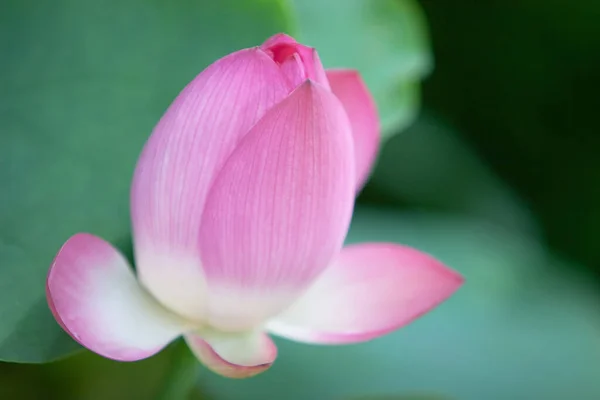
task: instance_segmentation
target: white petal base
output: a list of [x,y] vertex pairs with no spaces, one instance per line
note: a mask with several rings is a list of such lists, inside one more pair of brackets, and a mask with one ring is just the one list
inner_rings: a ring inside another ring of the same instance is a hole
[[202,337],[191,333],[185,336],[187,343],[198,359],[212,371],[220,375],[231,378],[247,378],[258,374],[268,369],[276,359],[278,349],[269,336],[262,332],[247,332],[238,334],[218,333],[203,333]]
[[160,306],[139,284],[124,257],[107,242],[93,235],[81,233],[70,238],[59,251],[51,267],[47,281],[47,297],[50,308],[58,323],[77,341],[85,347],[105,357],[120,361],[134,361],[148,357],[156,353],[183,332],[183,322]]
[[384,243],[367,243],[345,247],[335,263],[323,273],[310,289],[282,314],[267,324],[267,328],[271,333],[297,341],[324,344],[337,344],[363,342],[386,334],[407,324],[438,305],[455,292],[463,282],[462,277],[429,255],[408,247]]

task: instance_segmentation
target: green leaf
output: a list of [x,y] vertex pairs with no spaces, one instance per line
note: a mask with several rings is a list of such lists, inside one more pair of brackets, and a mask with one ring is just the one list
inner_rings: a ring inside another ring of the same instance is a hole
[[414,0],[291,0],[296,11],[298,39],[318,49],[320,57],[326,67],[342,67],[359,69],[374,96],[380,112],[384,134],[389,136],[403,128],[411,122],[418,108],[418,81],[431,71],[433,63],[426,21],[418,3]]
[[68,237],[80,231],[92,232],[111,241],[127,251],[129,247],[128,191],[135,162],[145,140],[168,105],[184,85],[212,61],[233,51],[258,44],[270,35],[287,28],[288,22],[284,7],[279,1],[221,0],[137,0],[124,2],[116,0],[92,0],[41,2],[29,0],[11,0],[2,3],[0,14],[0,34],[7,39],[0,44],[0,249],[0,360],[19,362],[45,362],[65,355],[79,348],[61,330],[49,313],[45,299],[45,276],[54,255]]
[[373,94],[381,99],[378,103],[378,112],[380,117],[382,130],[382,140],[391,139],[394,135],[403,131],[414,123],[419,113],[421,105],[421,92],[420,81],[416,80],[407,80],[394,84],[391,81],[387,93]]
[[349,235],[349,242],[386,241],[406,243],[433,254],[465,276],[465,285],[448,301],[413,323],[389,335],[367,343],[348,346],[312,346],[278,339],[278,359],[269,371],[252,379],[233,383],[206,372],[199,381],[206,392],[218,393],[220,398],[284,398],[288,400],[302,400],[314,398],[341,399],[378,393],[399,394],[423,393],[438,394],[450,399],[472,400],[491,399],[600,399],[600,383],[597,378],[600,367],[600,326],[599,297],[587,281],[557,274],[554,264],[565,262],[548,255],[542,246],[530,237],[477,220],[433,214],[406,214],[358,208]]
[[426,86],[428,105],[449,118],[492,169],[521,194],[544,228],[544,236],[555,249],[581,261],[585,269],[595,271],[600,282],[600,252],[597,247],[600,236],[600,191],[597,184],[600,180],[600,136],[598,132],[598,89],[600,85],[599,51],[600,47],[600,1],[572,1],[567,8],[563,1],[520,0],[518,12],[506,3],[437,1],[423,1],[431,26],[435,27],[436,61],[440,67]]
[[[28,364],[0,363],[0,398],[25,400],[42,399],[83,400],[101,400],[158,399],[166,380],[172,377],[177,358],[181,343],[176,342],[151,358],[131,363],[127,363],[110,360],[90,352],[81,352],[75,356],[56,362],[44,364]],[[169,400],[188,399],[185,392],[186,377],[182,377],[183,391],[173,393]],[[200,364],[196,361],[195,368],[200,368]]]
[[514,229],[537,233],[538,229],[531,214],[523,202],[512,189],[502,181],[464,140],[459,132],[447,123],[427,110],[424,110],[414,124],[402,135],[390,139],[382,149],[376,166],[370,179],[370,185],[396,202],[404,202],[411,206],[438,210],[480,217]]
[[345,400],[452,400],[451,398],[438,395],[431,395],[419,394],[417,395],[368,395],[356,397],[349,397]]

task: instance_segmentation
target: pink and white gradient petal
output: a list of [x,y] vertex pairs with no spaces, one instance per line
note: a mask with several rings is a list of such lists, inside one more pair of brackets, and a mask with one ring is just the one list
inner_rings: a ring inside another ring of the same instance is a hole
[[215,182],[208,199],[200,232],[200,243],[203,264],[209,287],[209,324],[218,330],[244,330],[281,311],[325,269],[341,248],[347,231],[354,203],[354,162],[350,126],[343,108],[335,96],[317,83],[307,81],[287,98],[273,108],[258,122],[229,159]]
[[324,344],[341,344],[367,341],[386,334],[407,324],[438,305],[454,293],[463,284],[463,278],[429,255],[408,247],[384,243],[369,243],[345,247],[336,262],[320,276],[313,286],[288,309],[267,324],[268,332],[297,341]]
[[54,260],[47,279],[47,299],[54,317],[70,336],[86,348],[105,357],[120,361],[134,361],[152,356],[184,331],[184,323],[161,306],[139,285],[125,258],[107,242],[95,236],[83,232],[73,236],[62,246]]
[[217,172],[246,133],[273,105],[285,98],[290,91],[277,65],[261,49],[253,48],[239,51],[220,59],[197,76],[178,96],[162,117],[145,146],[137,164],[131,191],[131,211],[133,224],[136,260],[140,280],[162,304],[191,319],[200,320],[205,316],[205,283],[198,251],[199,227],[207,195]]
[[357,193],[363,186],[371,171],[379,149],[380,141],[380,124],[375,103],[367,87],[363,81],[358,71],[343,69],[334,69],[326,71],[333,92],[343,104],[351,123],[353,133],[356,163],[357,179]]
[[186,342],[198,359],[212,371],[223,376],[231,378],[247,378],[258,374],[270,368],[277,356],[277,348],[269,336],[261,332],[250,332],[243,334],[222,334],[209,338],[191,334],[185,336]]

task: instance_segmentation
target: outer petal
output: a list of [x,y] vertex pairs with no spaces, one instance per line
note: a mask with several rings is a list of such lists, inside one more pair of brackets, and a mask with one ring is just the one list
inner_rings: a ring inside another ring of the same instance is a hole
[[206,339],[196,335],[185,335],[186,340],[191,349],[201,362],[214,372],[230,378],[247,378],[267,370],[275,360],[277,355],[277,348],[269,336],[261,332],[253,332],[245,334],[221,335]]
[[327,75],[333,92],[342,103],[351,122],[355,147],[357,179],[357,191],[362,188],[370,173],[378,152],[380,141],[380,124],[375,103],[369,91],[358,72],[354,70],[343,70],[327,70]]
[[281,315],[269,323],[267,328],[272,333],[298,341],[327,344],[361,342],[381,336],[405,325],[438,305],[456,291],[463,281],[462,277],[430,256],[414,249],[393,244],[374,243],[350,246],[343,249],[339,258],[300,299]]
[[172,340],[182,333],[183,325],[179,319],[164,309],[139,285],[123,256],[108,243],[90,234],[80,233],[70,238],[62,247],[53,262],[47,281],[47,298],[52,313],[62,327],[77,341],[85,347],[105,357],[121,361],[133,361],[148,357],[156,353]]
[[352,142],[349,123],[341,105],[335,96],[318,84],[307,81],[286,99],[272,109],[256,125],[232,155],[218,177],[208,199],[202,224],[200,240],[204,269],[209,281],[210,301],[209,320],[211,325],[225,331],[247,329],[279,311],[297,296],[330,262],[340,249],[346,234],[352,212],[354,193],[354,170]]
[[211,65],[187,86],[169,108],[158,124],[143,151],[137,165],[133,182],[131,207],[135,242],[136,261],[141,281],[164,305],[190,318],[201,320],[204,316],[205,295],[203,275],[198,253],[198,237],[201,218],[207,194],[216,173],[241,139],[266,111],[288,94],[288,88],[276,64],[261,49],[247,49],[232,54]]

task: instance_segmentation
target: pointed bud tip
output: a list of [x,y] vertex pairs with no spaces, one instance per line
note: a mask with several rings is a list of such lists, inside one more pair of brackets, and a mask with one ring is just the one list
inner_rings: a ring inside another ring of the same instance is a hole
[[265,40],[261,46],[259,46],[263,49],[266,49],[275,45],[282,44],[297,44],[298,42],[292,37],[284,33],[278,33],[274,35]]
[[295,94],[303,99],[303,101],[311,101],[315,99],[323,98],[324,95],[323,92],[328,92],[328,90],[321,84],[310,78],[303,81],[293,92]]

